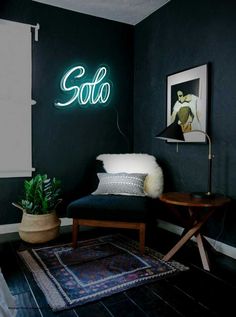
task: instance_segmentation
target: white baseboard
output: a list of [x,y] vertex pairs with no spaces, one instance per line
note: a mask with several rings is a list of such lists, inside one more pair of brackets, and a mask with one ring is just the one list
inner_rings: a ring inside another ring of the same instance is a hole
[[60,218],[61,220],[61,226],[68,226],[72,225],[72,218]]
[[[223,254],[233,258],[236,259],[236,248],[228,245],[224,243],[210,238],[205,236],[205,237],[212,246],[219,252]],[[170,232],[180,235],[182,234],[183,228],[177,225],[158,219],[158,221],[157,226]],[[194,236],[191,240],[196,241],[195,237]]]
[[[8,224],[0,225],[0,234],[5,234],[14,233],[18,232],[18,229],[19,223],[14,223],[12,224]],[[70,218],[60,218],[61,220],[61,226],[67,226],[72,225],[72,219]]]
[[[18,240],[19,238],[18,229],[19,223],[15,223],[11,224],[8,224],[0,225],[0,243],[3,243],[12,240]],[[61,220],[61,232],[66,232],[69,230],[71,231],[70,227],[72,224],[72,219],[70,218],[60,218]]]
[[[228,245],[219,241],[212,239],[208,237],[205,237],[214,248],[219,252],[223,254],[233,258],[236,259],[236,248]],[[157,226],[161,228],[176,234],[181,235],[183,228],[174,224],[158,219],[158,221]],[[18,229],[19,223],[13,223],[15,224],[10,224],[0,225],[0,235],[13,233],[14,234],[18,234]],[[72,219],[70,218],[61,218],[61,225],[62,227],[71,226],[72,224]],[[191,240],[196,241],[194,237],[193,239]]]

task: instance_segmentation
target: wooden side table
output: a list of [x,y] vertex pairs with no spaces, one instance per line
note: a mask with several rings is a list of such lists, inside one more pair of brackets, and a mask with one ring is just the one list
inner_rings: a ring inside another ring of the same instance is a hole
[[[215,211],[216,209],[224,206],[230,202],[230,198],[225,196],[217,195],[213,198],[193,198],[190,193],[171,192],[161,194],[160,200],[165,203],[170,207],[174,208],[175,213],[179,216],[184,225],[184,230],[181,238],[176,244],[163,258],[163,260],[168,261],[172,258],[179,249],[190,239],[195,235],[201,259],[204,269],[210,271],[210,266],[208,257],[207,252],[204,246],[204,237],[201,235],[200,230],[203,225]],[[182,214],[175,208],[178,206],[182,206],[187,207],[188,213],[188,219],[184,218]]]

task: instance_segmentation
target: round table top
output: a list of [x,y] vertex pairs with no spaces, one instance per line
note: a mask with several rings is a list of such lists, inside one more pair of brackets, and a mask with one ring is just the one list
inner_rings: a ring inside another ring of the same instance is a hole
[[193,207],[220,207],[230,202],[231,200],[229,197],[221,195],[216,195],[212,197],[208,198],[196,198],[192,196],[191,197],[191,193],[175,192],[166,192],[161,195],[159,199],[163,202],[170,204],[182,206]]

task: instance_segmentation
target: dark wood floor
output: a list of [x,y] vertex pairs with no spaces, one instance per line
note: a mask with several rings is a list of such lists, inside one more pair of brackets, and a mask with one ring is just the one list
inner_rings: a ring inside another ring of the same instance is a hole
[[[210,273],[202,269],[197,247],[193,242],[188,242],[176,255],[174,259],[190,267],[190,270],[177,275],[156,282],[133,288],[124,292],[104,298],[104,299],[69,310],[56,313],[52,312],[39,288],[32,280],[32,278],[18,259],[16,251],[23,246],[21,241],[12,241],[0,243],[0,264],[2,272],[13,295],[15,296],[18,308],[17,317],[49,317],[53,316],[68,317],[93,317],[97,316],[101,317],[154,316],[162,317],[173,316],[199,317],[222,316],[226,317],[235,315],[236,276],[236,260],[214,252],[211,257],[212,269]],[[147,238],[147,245],[163,253],[167,252],[170,248],[177,240],[179,237],[164,230],[159,229],[151,236]],[[98,235],[110,233],[112,231],[90,230],[81,233],[80,239],[86,239]],[[71,236],[65,233],[60,235],[56,242],[61,241],[66,242],[70,241]],[[131,235],[132,238],[136,238],[136,233],[129,233],[132,231],[120,231],[126,235]]]

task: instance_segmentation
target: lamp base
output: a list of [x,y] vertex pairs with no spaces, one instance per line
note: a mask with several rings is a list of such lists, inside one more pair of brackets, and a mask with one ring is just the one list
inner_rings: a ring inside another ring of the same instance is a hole
[[208,192],[193,192],[192,194],[191,192],[191,196],[192,198],[201,199],[210,199],[215,198],[216,194]]

